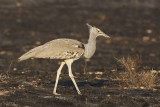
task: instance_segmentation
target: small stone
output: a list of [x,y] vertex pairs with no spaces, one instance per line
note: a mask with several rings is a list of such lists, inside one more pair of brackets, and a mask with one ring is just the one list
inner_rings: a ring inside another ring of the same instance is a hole
[[18,2],[16,4],[17,7],[22,7],[22,4]]
[[146,31],[149,35],[150,33],[151,35],[152,31],[151,29],[147,29]]
[[141,85],[140,89],[144,89],[143,85],[142,87]]
[[117,71],[117,69],[112,69],[114,70],[110,70],[113,72]]
[[42,43],[38,41],[37,40],[35,44],[38,45],[40,45]]
[[0,55],[2,55],[6,54],[6,51],[0,51]]
[[112,95],[108,94],[106,96],[110,97]]
[[126,87],[124,87],[124,89],[129,89]]
[[145,36],[143,37],[143,41],[147,41],[151,39],[149,38],[151,37]]
[[156,92],[158,90],[154,88],[153,87],[153,92]]
[[18,68],[13,68],[13,71],[16,71],[17,69]]
[[148,55],[153,57],[157,55],[154,53],[151,53]]
[[110,44],[111,42],[110,38],[109,40],[108,38],[106,41],[107,44]]
[[152,42],[156,42],[157,40],[154,38],[151,39]]
[[0,96],[2,95],[6,95],[10,92],[8,91],[0,91]]
[[62,62],[58,61],[58,65],[61,65],[61,63]]
[[96,75],[95,79],[99,80],[103,79],[101,77],[97,76]]
[[90,75],[94,73],[92,72],[88,72],[89,75],[90,73]]
[[91,60],[88,58],[86,58],[85,61],[88,62]]
[[19,84],[18,89],[24,89],[24,85],[20,85]]
[[135,70],[135,68],[133,67],[130,69]]
[[104,74],[102,73],[104,72],[98,71],[96,72],[95,73],[95,74],[100,75]]

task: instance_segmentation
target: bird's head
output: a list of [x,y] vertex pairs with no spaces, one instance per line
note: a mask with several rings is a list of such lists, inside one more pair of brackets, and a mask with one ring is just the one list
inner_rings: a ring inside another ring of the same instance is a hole
[[96,37],[101,36],[103,36],[107,38],[111,38],[110,37],[98,28],[94,26],[91,26],[91,25],[87,23],[86,25],[89,27],[90,33],[94,34]]

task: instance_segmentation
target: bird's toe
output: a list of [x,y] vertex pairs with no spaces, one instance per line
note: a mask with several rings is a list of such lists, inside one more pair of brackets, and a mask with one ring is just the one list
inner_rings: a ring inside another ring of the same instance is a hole
[[52,93],[55,95],[62,95],[55,92]]
[[78,92],[79,95],[82,95],[81,92]]

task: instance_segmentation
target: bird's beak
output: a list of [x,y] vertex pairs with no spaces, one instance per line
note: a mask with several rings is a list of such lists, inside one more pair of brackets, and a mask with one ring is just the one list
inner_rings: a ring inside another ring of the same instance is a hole
[[104,33],[100,36],[103,36],[107,38],[109,38],[111,37]]
[[109,38],[111,37],[105,34],[104,37]]

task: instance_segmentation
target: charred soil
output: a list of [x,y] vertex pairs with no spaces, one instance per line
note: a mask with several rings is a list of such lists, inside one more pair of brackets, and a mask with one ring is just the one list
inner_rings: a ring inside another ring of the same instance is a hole
[[[146,8],[120,7],[114,8],[93,6],[79,5],[75,3],[61,2],[57,2],[33,3],[25,5],[25,2],[21,3],[15,1],[11,3],[0,0],[0,102],[0,106],[15,106],[48,107],[52,106],[63,107],[70,107],[72,106],[83,107],[87,106],[92,107],[101,107],[105,106],[113,107],[117,106],[136,107],[160,106],[160,90],[158,81],[153,88],[147,89],[131,89],[122,87],[121,81],[114,79],[113,73],[115,70],[119,72],[123,71],[123,70],[115,58],[119,58],[138,55],[142,56],[142,69],[149,70],[153,69],[158,72],[160,68],[160,29],[160,21],[159,8]],[[62,71],[61,77],[57,89],[58,93],[61,93],[61,96],[54,96],[52,93],[56,77],[56,71],[59,65],[57,61],[46,59],[40,59],[28,60],[21,62],[17,62],[17,59],[24,53],[33,48],[51,40],[59,38],[71,38],[86,43],[88,38],[88,28],[84,24],[89,23],[96,26],[101,29],[107,34],[111,36],[111,39],[99,38],[97,41],[97,50],[94,56],[87,64],[86,73],[84,73],[84,59],[76,60],[72,67],[77,83],[83,95],[78,95],[68,75],[67,67],[65,66]]]

